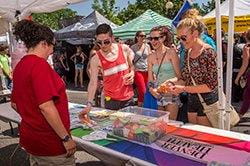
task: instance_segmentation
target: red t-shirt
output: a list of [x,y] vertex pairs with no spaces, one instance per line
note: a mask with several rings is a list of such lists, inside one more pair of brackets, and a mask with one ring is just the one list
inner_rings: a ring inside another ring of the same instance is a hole
[[55,132],[46,120],[39,108],[39,105],[48,101],[53,100],[57,109],[61,119],[67,131],[69,131],[70,125],[69,113],[68,108],[68,102],[65,90],[65,85],[61,78],[58,75],[50,66],[46,61],[46,60],[35,55],[27,55],[23,57],[16,67],[13,74],[13,81],[12,102],[16,103],[18,112],[22,119],[19,130],[20,132],[20,143],[23,148],[29,153],[34,155],[43,156],[52,156],[61,155],[67,152],[66,151],[59,136]]

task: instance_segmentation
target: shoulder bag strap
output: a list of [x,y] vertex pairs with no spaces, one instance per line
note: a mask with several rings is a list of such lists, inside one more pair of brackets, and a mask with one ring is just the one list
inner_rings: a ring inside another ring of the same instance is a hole
[[142,58],[145,51],[147,47],[146,43],[145,46],[143,50],[142,54],[137,60],[132,63],[135,64]]
[[158,74],[159,76],[160,69],[162,65],[163,61],[164,60],[167,53],[167,50],[166,50],[163,56],[159,65],[158,71],[157,72],[156,77],[158,80]]
[[[187,65],[189,73],[190,76],[193,84],[195,87],[197,85],[193,77],[192,77],[190,65],[190,51],[192,50],[188,50],[188,52],[187,56],[188,54],[187,59]],[[202,97],[200,93],[197,93],[198,96],[201,103],[204,109],[205,107],[206,109],[207,105]]]

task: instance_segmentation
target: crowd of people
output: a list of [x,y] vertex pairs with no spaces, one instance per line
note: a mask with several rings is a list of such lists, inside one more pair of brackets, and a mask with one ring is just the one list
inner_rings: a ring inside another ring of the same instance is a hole
[[[110,25],[102,24],[97,27],[95,44],[90,53],[88,66],[84,66],[87,57],[78,45],[76,52],[69,59],[75,64],[75,74],[74,81],[76,88],[79,82],[83,88],[83,72],[85,68],[90,78],[88,89],[86,106],[79,116],[81,120],[88,119],[88,113],[94,105],[94,100],[97,100],[96,91],[101,92],[102,106],[111,110],[118,110],[125,107],[135,105],[135,91],[138,97],[137,104],[140,107],[152,108],[170,112],[170,119],[177,120],[178,114],[186,112],[189,123],[211,126],[211,122],[204,111],[204,104],[211,105],[218,102],[218,82],[216,45],[212,37],[205,33],[205,26],[199,18],[196,10],[191,9],[183,16],[176,29],[176,35],[174,35],[170,27],[164,26],[157,26],[152,28],[148,36],[142,31],[138,31],[135,35],[134,43],[125,44],[121,41],[116,41]],[[73,155],[76,150],[76,143],[72,140],[69,129],[70,126],[68,104],[66,93],[66,74],[69,70],[66,50],[61,51],[58,57],[53,54],[53,69],[46,61],[53,52],[55,41],[53,32],[47,27],[28,20],[21,20],[14,26],[14,36],[23,42],[27,49],[27,53],[15,67],[13,74],[11,70],[6,70],[8,58],[1,49],[0,66],[8,86],[13,80],[11,103],[13,108],[21,115],[22,119],[20,126],[20,143],[31,156],[30,161],[31,165],[47,165],[51,164],[64,165],[74,165],[74,159]],[[250,104],[250,77],[248,73],[250,52],[250,29],[245,33],[246,43],[242,48],[242,63],[235,77],[234,83],[237,88],[245,82],[245,90],[242,107],[240,111],[241,116],[248,111]],[[166,91],[158,90],[163,86],[167,87]]]

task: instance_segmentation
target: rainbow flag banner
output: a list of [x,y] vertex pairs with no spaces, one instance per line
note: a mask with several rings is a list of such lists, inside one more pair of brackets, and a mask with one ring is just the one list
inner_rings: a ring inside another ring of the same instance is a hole
[[[162,166],[173,165],[197,166],[214,165],[224,165],[241,166],[250,165],[250,142],[238,139],[231,138],[203,132],[191,130],[173,126],[166,126],[166,135],[159,139],[155,142],[149,145],[144,144],[128,140],[118,137],[109,134],[107,139],[103,140],[91,141],[100,146],[140,159],[156,165]],[[72,135],[79,137],[86,135],[93,131],[86,129],[78,128],[72,130]]]

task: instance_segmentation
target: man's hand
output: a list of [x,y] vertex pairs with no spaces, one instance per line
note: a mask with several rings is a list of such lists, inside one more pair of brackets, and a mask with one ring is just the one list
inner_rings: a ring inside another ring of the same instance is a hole
[[123,76],[124,82],[125,85],[129,85],[133,84],[134,80],[134,71],[131,71],[131,72]]
[[79,114],[79,118],[81,121],[85,119],[87,118],[85,117],[89,115],[88,114],[90,111],[92,107],[91,106],[87,106],[87,107],[83,109],[81,113]]
[[66,155],[66,157],[69,157],[73,155],[76,151],[76,144],[72,139],[71,137],[67,142],[63,142],[63,144],[67,152]]

